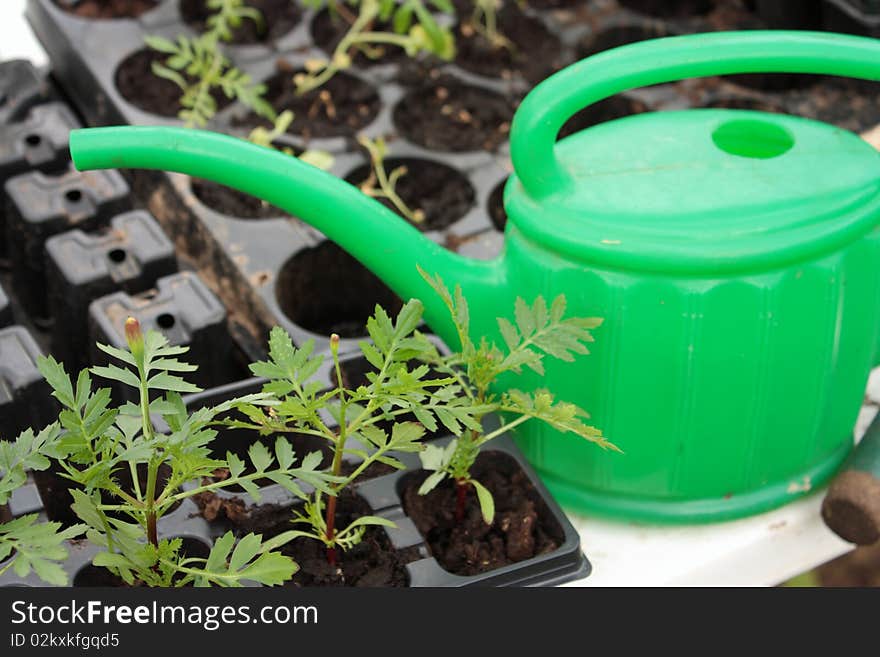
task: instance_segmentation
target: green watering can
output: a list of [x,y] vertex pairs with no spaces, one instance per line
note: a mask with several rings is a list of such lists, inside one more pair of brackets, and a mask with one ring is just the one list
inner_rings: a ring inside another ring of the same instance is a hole
[[473,333],[500,340],[495,317],[509,315],[516,297],[567,295],[571,315],[604,317],[592,354],[573,363],[549,362],[545,377],[517,377],[517,387],[544,386],[591,412],[593,421],[625,454],[607,452],[536,422],[523,425],[516,439],[561,502],[572,509],[654,521],[710,521],[752,514],[784,503],[828,480],[852,448],[852,432],[870,369],[880,354],[880,153],[849,131],[801,118],[742,110],[706,109],[642,114],[595,126],[555,143],[560,126],[580,108],[627,89],[693,77],[752,72],[816,73],[880,80],[880,40],[809,32],[757,31],[705,34],[646,41],[600,53],[559,72],[534,89],[519,108],[512,127],[511,146],[514,169],[503,198],[509,218],[503,255],[492,261],[474,261],[445,250],[353,186],[287,155],[215,133],[152,127],[99,128],[72,132],[69,146],[78,169],[133,167],[177,171],[225,184],[261,198],[303,219],[343,246],[401,296],[424,300],[427,323],[445,340],[455,345],[454,331],[444,309],[416,271],[416,265],[460,284],[471,303]]

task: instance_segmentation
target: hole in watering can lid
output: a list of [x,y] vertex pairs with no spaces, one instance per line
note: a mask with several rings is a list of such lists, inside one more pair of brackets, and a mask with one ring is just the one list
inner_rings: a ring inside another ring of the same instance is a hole
[[753,119],[739,119],[726,122],[717,127],[712,134],[712,140],[719,149],[729,154],[747,158],[767,159],[779,156],[791,149],[795,142],[793,135],[781,126],[769,121]]

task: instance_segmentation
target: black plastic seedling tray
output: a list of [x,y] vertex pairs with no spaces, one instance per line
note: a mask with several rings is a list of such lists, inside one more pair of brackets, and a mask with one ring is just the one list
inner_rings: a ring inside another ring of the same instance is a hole
[[[422,187],[430,190],[430,181],[447,180],[442,206],[457,208],[449,224],[426,231],[429,237],[453,249],[484,258],[497,254],[500,242],[487,235],[505,227],[499,192],[510,171],[506,133],[516,105],[536,80],[591,52],[647,38],[707,30],[822,26],[816,3],[798,3],[688,2],[659,3],[639,0],[575,2],[534,2],[516,25],[530,21],[534,56],[497,71],[489,70],[479,53],[454,63],[432,62],[417,64],[398,56],[377,65],[362,60],[340,78],[363,102],[365,116],[357,119],[358,130],[339,135],[311,134],[307,125],[296,122],[283,144],[327,150],[336,157],[331,173],[354,182],[367,159],[355,143],[354,134],[387,137],[391,146],[390,166],[403,161],[416,171],[427,170]],[[214,290],[234,312],[230,318],[238,337],[258,353],[265,331],[275,323],[284,326],[299,344],[310,338],[321,344],[334,329],[344,338],[342,351],[355,349],[364,321],[376,303],[393,307],[397,302],[390,290],[313,229],[258,204],[252,214],[217,207],[215,195],[184,175],[126,171],[135,191]],[[178,0],[167,0],[135,19],[85,20],[59,8],[53,0],[28,0],[27,17],[50,56],[57,78],[89,124],[181,125],[171,112],[155,113],[141,103],[127,100],[117,83],[144,49],[143,37],[195,34],[180,14]],[[694,107],[727,107],[787,111],[834,122],[851,129],[866,129],[880,121],[875,95],[855,84],[795,76],[767,75],[685,82],[630,91],[580,113],[563,132],[637,112]],[[285,34],[260,44],[226,46],[226,53],[239,68],[273,88],[310,58],[325,57],[329,21],[324,13],[303,10],[299,21]],[[438,120],[438,93],[466,96],[474,112],[484,112],[499,132],[479,139],[456,130],[440,130],[453,140],[445,144],[423,138],[420,127]],[[209,128],[243,136],[249,128],[240,124],[248,112],[235,104],[222,108]],[[342,289],[348,294],[339,305],[316,303]],[[470,42],[462,40],[461,52],[468,56]]]

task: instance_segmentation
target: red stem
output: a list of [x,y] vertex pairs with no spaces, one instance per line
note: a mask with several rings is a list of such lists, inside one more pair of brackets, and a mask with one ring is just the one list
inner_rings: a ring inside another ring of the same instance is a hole
[[[334,495],[328,498],[325,520],[326,524],[326,536],[328,540],[332,540],[335,534],[335,518],[337,499]],[[327,558],[328,562],[331,566],[335,567],[337,563],[337,553],[335,547],[327,547]]]
[[149,513],[147,516],[147,536],[149,543],[158,548],[157,522],[157,518],[155,513]]
[[456,483],[457,488],[456,491],[457,495],[456,504],[455,517],[456,523],[462,523],[464,517],[468,482],[458,481]]

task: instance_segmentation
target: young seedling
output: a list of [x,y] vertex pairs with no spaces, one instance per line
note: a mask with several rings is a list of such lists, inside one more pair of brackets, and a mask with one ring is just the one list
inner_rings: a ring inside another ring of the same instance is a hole
[[[492,390],[501,374],[521,373],[524,366],[543,377],[543,358],[548,355],[564,361],[573,361],[575,356],[588,353],[587,344],[593,341],[590,331],[602,324],[599,318],[563,318],[567,304],[563,295],[558,296],[549,307],[540,295],[530,307],[521,297],[515,301],[515,325],[502,317],[497,320],[506,348],[502,348],[484,338],[477,343],[471,340],[468,305],[459,285],[451,294],[439,276],[432,277],[419,268],[420,273],[441,298],[451,314],[461,345],[460,352],[444,356],[436,350],[418,356],[437,372],[454,378],[465,395],[479,411],[474,414],[478,426],[461,427],[455,422],[446,422],[443,414],[437,414],[455,438],[444,448],[428,444],[420,456],[424,470],[431,471],[418,492],[425,495],[448,477],[455,482],[457,494],[455,517],[460,522],[464,517],[467,491],[471,487],[475,490],[484,521],[490,525],[494,518],[494,501],[489,490],[471,475],[471,470],[482,447],[493,439],[530,420],[539,420],[562,432],[571,432],[606,449],[619,450],[604,438],[599,430],[584,423],[589,416],[575,405],[556,400],[550,391],[543,389],[530,393],[512,389],[499,393]],[[483,430],[482,421],[488,413],[500,414],[501,426],[489,432]]]
[[144,41],[151,48],[168,56],[164,63],[152,62],[152,74],[176,84],[181,90],[179,117],[185,122],[187,127],[205,127],[217,112],[217,103],[214,94],[218,89],[228,98],[237,100],[252,110],[258,115],[274,121],[276,114],[270,103],[263,98],[266,88],[264,84],[255,84],[249,75],[236,68],[219,50],[217,35],[210,32],[191,38],[181,35],[174,41],[155,36],[147,36]]
[[[295,117],[294,113],[287,109],[277,116],[271,129],[260,126],[253,129],[247,139],[254,144],[269,148],[276,148],[275,142],[286,133]],[[329,170],[334,162],[333,155],[326,151],[314,149],[307,149],[297,157],[299,159],[323,170]],[[293,148],[284,147],[279,150],[291,156],[295,155]]]
[[[330,350],[336,382],[330,391],[321,382],[309,381],[323,363],[323,356],[312,356],[314,346],[311,341],[299,348],[293,346],[289,334],[277,327],[271,331],[269,361],[254,363],[250,368],[255,375],[268,378],[264,391],[277,397],[278,401],[269,412],[257,407],[244,409],[249,421],[236,421],[232,426],[255,429],[264,434],[295,432],[318,436],[326,440],[333,454],[331,473],[337,480],[329,484],[330,491],[317,490],[293,521],[307,528],[294,530],[295,534],[322,542],[326,546],[328,562],[336,565],[339,550],[346,550],[358,544],[369,527],[377,525],[394,526],[390,520],[374,516],[359,517],[346,527],[337,527],[336,510],[338,496],[375,462],[400,469],[404,467],[393,452],[420,452],[423,448],[421,442],[427,425],[438,426],[433,414],[441,413],[475,429],[479,426],[472,416],[482,411],[458,394],[455,378],[431,378],[428,365],[412,365],[412,359],[433,353],[435,348],[425,336],[415,330],[420,321],[423,307],[417,299],[404,305],[394,322],[379,306],[366,325],[373,344],[361,341],[360,346],[364,356],[374,369],[367,377],[367,383],[353,389],[345,386],[338,354],[339,336],[331,336]],[[347,472],[343,469],[343,456],[352,453],[362,460]],[[328,412],[334,422],[325,421],[323,412]],[[407,421],[412,415],[419,421]]]
[[[189,413],[179,395],[200,390],[177,375],[197,368],[178,359],[188,348],[170,345],[160,333],[151,331],[144,336],[137,321],[130,317],[125,326],[128,351],[101,344],[99,348],[120,363],[83,370],[74,385],[61,364],[50,357],[40,359],[39,367],[63,407],[59,420],[64,430],[53,446],[61,474],[75,483],[73,510],[88,525],[87,538],[104,550],[92,560],[129,584],[156,586],[241,586],[245,580],[273,586],[291,578],[299,566],[276,550],[292,537],[283,535],[264,541],[260,535],[248,534],[233,547],[235,537],[229,532],[216,542],[206,559],[186,555],[180,538],[159,538],[158,522],[183,499],[238,484],[258,500],[261,496],[256,481],[268,477],[299,497],[306,497],[298,482],[307,482],[317,490],[330,491],[327,475],[319,470],[321,454],[308,454],[298,463],[291,446],[283,437],[276,441],[273,454],[259,441],[249,448],[250,471],[239,457],[228,452],[225,459],[211,458],[209,448],[217,433],[211,426],[217,417],[245,403],[249,407],[267,403],[265,394],[250,395]],[[127,385],[138,391],[139,402],[112,408],[109,388],[92,390],[92,375]],[[169,428],[168,434],[155,432],[151,416],[161,417]],[[213,477],[218,469],[228,470],[228,478]],[[200,482],[183,489],[183,482]]]
[[[77,537],[83,533],[85,526],[78,525],[62,530],[60,522],[37,522],[39,514],[29,514],[4,522],[0,516],[0,576],[11,569],[21,577],[26,577],[31,571],[48,584],[63,586],[67,584],[67,575],[58,563],[67,559],[68,552],[64,545],[64,541]],[[26,482],[28,470],[45,470],[51,465],[47,455],[54,453],[51,448],[61,431],[57,424],[53,424],[36,434],[29,429],[20,434],[14,442],[0,440],[0,505],[5,505],[14,491]]]
[[[348,0],[347,5],[357,9],[357,14],[350,13],[344,3],[338,0],[302,0],[303,4],[316,9],[325,6],[334,14],[340,16],[350,24],[349,29],[337,45],[329,60],[317,60],[307,63],[306,72],[297,74],[294,79],[298,95],[303,95],[322,86],[335,75],[351,66],[355,53],[360,52],[372,59],[379,59],[384,53],[384,47],[388,45],[401,47],[409,57],[415,57],[422,53],[431,53],[447,61],[455,57],[454,39],[451,32],[438,24],[427,5],[445,13],[452,13],[454,8],[449,0],[431,0],[427,3],[422,0]],[[376,20],[391,21],[394,31],[388,32],[374,30],[373,26]]]
[[254,22],[261,33],[265,31],[266,27],[264,17],[258,9],[248,6],[244,0],[205,0],[206,7],[215,11],[206,20],[207,31],[216,36],[219,40],[229,42],[233,37],[233,30],[241,26],[246,19]]
[[415,224],[422,224],[425,220],[425,213],[419,209],[411,209],[399,195],[396,190],[397,183],[401,177],[407,174],[407,166],[398,166],[388,173],[384,164],[388,153],[388,145],[382,137],[373,140],[361,135],[358,140],[362,147],[368,152],[371,162],[371,171],[369,177],[359,186],[362,192],[374,198],[384,198],[390,201],[403,217]]
[[[513,43],[499,31],[497,13],[502,4],[500,0],[473,0],[474,7],[469,21],[463,23],[462,29],[466,36],[472,31],[479,33],[495,48],[505,48],[511,51],[514,47]],[[521,1],[517,3],[522,6],[525,2]]]

